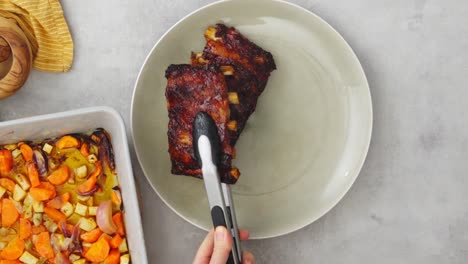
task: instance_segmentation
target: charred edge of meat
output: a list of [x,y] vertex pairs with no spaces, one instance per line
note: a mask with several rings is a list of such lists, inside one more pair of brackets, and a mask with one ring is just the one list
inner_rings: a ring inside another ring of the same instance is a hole
[[[248,39],[233,27],[228,27],[223,24],[216,24],[216,26],[210,26],[205,32],[205,37],[208,42],[203,53],[203,58],[207,60],[211,59],[213,55],[225,57],[230,57],[230,55],[248,68],[249,67],[260,75],[266,74],[268,76],[270,72],[276,69],[276,65],[271,53],[266,51]],[[221,47],[226,50],[226,54],[217,54],[210,49],[210,41],[213,41],[217,43],[221,43],[219,47]]]
[[99,159],[104,161],[108,164],[109,168],[113,171],[115,171],[115,165],[114,154],[110,138],[110,135],[102,128],[97,128],[92,134],[90,138],[98,147],[98,151]]

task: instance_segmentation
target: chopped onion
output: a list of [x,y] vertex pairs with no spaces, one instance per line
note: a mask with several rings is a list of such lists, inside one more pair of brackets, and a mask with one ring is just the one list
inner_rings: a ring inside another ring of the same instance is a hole
[[97,223],[100,229],[104,232],[108,234],[112,234],[116,232],[116,227],[113,221],[112,216],[112,203],[109,199],[108,201],[102,202],[99,206],[97,210],[96,217]]
[[46,158],[40,150],[34,150],[33,153],[33,159],[37,167],[39,173],[41,177],[45,177],[47,175],[48,169],[48,163],[46,160]]
[[66,226],[66,222],[62,221],[63,222],[60,222],[61,229],[64,236],[66,237],[70,237],[71,235],[68,231]]
[[55,264],[71,264],[70,260],[64,256],[63,255],[61,252],[57,252],[59,253],[56,253],[55,262]]
[[81,196],[90,196],[94,194],[94,193],[98,191],[99,187],[97,184],[92,190],[88,192],[82,193],[81,192],[77,190],[76,192]]

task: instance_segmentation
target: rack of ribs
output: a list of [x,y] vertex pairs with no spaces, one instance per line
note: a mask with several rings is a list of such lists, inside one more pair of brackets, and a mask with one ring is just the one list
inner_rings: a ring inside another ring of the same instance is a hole
[[222,182],[234,184],[239,177],[240,173],[238,169],[232,167],[232,159],[236,157],[234,147],[250,115],[255,111],[258,98],[265,88],[270,74],[276,67],[273,56],[240,34],[235,28],[219,24],[213,27],[209,27],[205,32],[206,44],[202,53],[191,53],[191,65],[170,65],[166,71],[167,84],[166,93],[169,115],[169,127],[168,131],[169,145],[169,151],[172,164],[172,173],[176,174],[193,176],[201,178],[202,174],[194,155],[192,144],[192,123],[195,116],[199,111],[205,111],[213,118],[217,126],[223,150],[219,171]]
[[199,111],[207,112],[211,116],[215,122],[217,127],[223,152],[219,168],[221,180],[227,183],[235,183],[239,175],[239,171],[231,166],[234,150],[230,144],[231,134],[229,127],[231,122],[230,116],[227,87],[223,74],[218,69],[208,66],[170,65],[166,71],[167,84],[166,91],[167,104],[169,115],[169,127],[168,131],[169,147],[169,151],[172,163],[172,173],[193,176],[201,178],[202,174],[201,170],[195,158],[193,149],[192,126],[194,118]]
[[272,54],[264,50],[249,40],[241,34],[233,27],[228,27],[222,23],[215,26],[210,26],[205,32],[206,45],[202,53],[192,53],[191,59],[192,65],[207,64],[219,67],[225,76],[228,87],[231,113],[231,118],[237,121],[237,126],[231,139],[232,145],[235,145],[251,114],[255,111],[258,98],[265,88],[270,74],[276,67]]

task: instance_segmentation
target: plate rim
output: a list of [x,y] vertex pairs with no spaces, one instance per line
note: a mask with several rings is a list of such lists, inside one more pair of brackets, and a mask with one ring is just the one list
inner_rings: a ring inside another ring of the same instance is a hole
[[[371,143],[373,128],[373,107],[372,96],[366,74],[362,65],[357,55],[349,44],[337,30],[326,21],[316,14],[309,10],[297,4],[289,2],[285,0],[273,0],[270,2],[276,2],[291,6],[305,12],[321,22],[330,30],[336,34],[343,42],[345,47],[352,55],[352,57],[359,67],[360,74],[363,78],[369,102],[368,106],[369,120],[368,137],[364,150],[361,154],[355,174],[349,184],[343,191],[341,195],[337,196],[330,206],[325,208],[317,213],[315,217],[310,218],[305,224],[301,224],[294,226],[286,231],[278,232],[272,235],[256,236],[252,236],[248,239],[255,240],[265,239],[283,236],[298,231],[315,222],[319,219],[323,217],[333,209],[347,194],[357,179],[360,174],[367,157]],[[131,137],[138,162],[146,179],[153,190],[164,203],[168,207],[177,215],[192,225],[202,230],[208,231],[210,230],[192,221],[173,208],[159,192],[150,179],[141,161],[140,155],[136,143],[134,129],[134,115],[135,101],[138,85],[144,69],[149,59],[160,42],[177,26],[193,15],[207,8],[227,2],[233,2],[237,0],[219,0],[196,9],[180,19],[162,34],[148,53],[141,66],[134,84],[130,108],[130,121]]]

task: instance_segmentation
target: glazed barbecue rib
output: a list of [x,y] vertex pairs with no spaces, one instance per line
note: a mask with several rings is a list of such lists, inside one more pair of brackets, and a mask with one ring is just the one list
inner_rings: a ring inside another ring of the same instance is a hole
[[231,132],[229,128],[231,126],[227,87],[223,74],[217,68],[209,66],[170,65],[166,71],[167,85],[166,90],[166,94],[169,117],[169,127],[168,131],[169,147],[169,151],[172,163],[172,173],[177,174],[188,175],[202,178],[202,172],[195,158],[193,149],[192,128],[192,124],[196,114],[200,111],[205,111],[212,117],[217,126],[223,153],[219,170],[221,181],[227,183],[235,183],[240,175],[239,171],[231,166],[234,150],[230,144]]
[[246,38],[233,27],[228,27],[222,24],[217,24],[216,26],[210,27],[205,31],[206,45],[202,53],[196,54],[192,53],[191,61],[193,65],[208,64],[220,68],[225,76],[229,92],[228,96],[230,103],[231,119],[236,121],[236,126],[231,138],[231,145],[235,145],[250,115],[255,111],[258,98],[264,90],[271,72],[276,69],[276,66],[272,54],[264,50]]
[[206,45],[202,53],[192,54],[191,59],[191,65],[170,65],[166,71],[167,84],[166,95],[170,120],[168,129],[169,149],[173,174],[187,175],[202,178],[202,173],[194,156],[192,137],[192,123],[195,116],[199,111],[205,111],[213,118],[218,128],[218,132],[222,144],[223,154],[219,171],[222,182],[234,184],[240,176],[239,169],[231,167],[232,159],[236,156],[234,147],[249,117],[255,110],[258,98],[265,88],[271,72],[277,68],[271,54],[250,41],[239,33],[235,28],[219,24],[214,27],[210,27],[205,31]]

